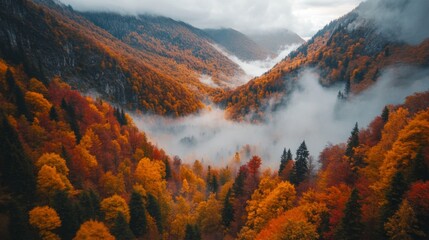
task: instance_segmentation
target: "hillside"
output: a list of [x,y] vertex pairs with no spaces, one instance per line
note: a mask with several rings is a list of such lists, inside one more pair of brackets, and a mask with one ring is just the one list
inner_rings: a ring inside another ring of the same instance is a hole
[[[188,71],[193,71],[198,74],[203,74],[211,76],[213,81],[220,86],[228,86],[232,78],[237,75],[243,74],[242,70],[234,63],[214,48],[211,44],[212,40],[201,30],[195,28],[185,23],[176,21],[167,17],[145,15],[133,16],[124,16],[113,13],[106,13],[84,12],[82,15],[99,27],[105,30],[123,42],[147,55],[149,63],[153,61],[152,58],[161,58],[163,61],[158,64],[165,64],[178,65],[183,68],[186,67]],[[160,65],[156,65],[157,69],[162,67]]]
[[[223,91],[204,84],[200,81],[201,73],[212,77],[213,81],[221,86],[227,86],[231,76],[242,73],[238,66],[218,52],[207,43],[208,39],[193,32],[199,32],[185,24],[166,19],[151,18],[153,28],[157,29],[156,21],[163,22],[162,28],[151,32],[154,36],[144,35],[153,41],[147,43],[148,49],[139,49],[144,46],[131,46],[131,42],[142,37],[130,38],[132,34],[121,40],[90,22],[72,9],[51,0],[25,0],[15,1],[1,0],[0,19],[0,56],[17,64],[23,64],[29,74],[47,83],[55,76],[60,76],[75,88],[85,92],[93,92],[112,102],[118,103],[132,110],[171,116],[180,116],[196,112],[203,108],[202,100],[214,92]],[[160,40],[174,42],[169,45],[163,45]],[[168,24],[172,24],[169,29],[163,30]],[[167,36],[162,31],[170,31]],[[201,49],[193,52],[189,49]],[[169,39],[175,35],[175,40]]]
[[383,24],[389,21],[380,22],[374,19],[374,9],[384,9],[383,3],[387,5],[386,9],[392,12],[390,21],[396,18],[406,16],[398,15],[407,13],[402,9],[409,9],[406,4],[418,4],[422,2],[405,2],[405,4],[390,4],[385,1],[377,1],[374,8],[372,3],[365,2],[353,11],[337,20],[333,21],[317,33],[314,37],[304,44],[265,74],[236,89],[217,99],[227,109],[229,117],[236,119],[242,119],[246,114],[253,113],[254,120],[261,120],[269,102],[273,109],[287,101],[287,97],[293,89],[301,70],[308,67],[315,68],[320,72],[321,84],[328,87],[339,83],[350,86],[342,94],[345,98],[358,93],[372,85],[377,80],[384,68],[398,64],[406,64],[421,67],[429,67],[429,40],[424,40],[411,44],[395,35],[402,33],[393,29],[385,29]]
[[282,29],[278,30],[273,30],[247,34],[250,38],[260,46],[267,49],[273,53],[278,53],[284,46],[288,45],[297,44],[301,44],[305,42],[300,36],[293,32],[286,29]]
[[257,60],[263,60],[272,55],[272,53],[259,45],[247,36],[240,32],[230,28],[224,28],[220,29],[207,29],[203,30],[218,44],[234,55],[241,59],[246,61]]
[[295,154],[286,150],[278,154],[278,169],[266,169],[260,156],[243,157],[237,152],[232,160],[223,167],[204,166],[201,160],[186,164],[176,155],[173,159],[148,141],[145,134],[137,129],[129,115],[101,100],[83,96],[57,77],[48,84],[29,77],[23,66],[14,65],[0,59],[0,167],[0,238],[5,239],[195,239],[278,239],[285,236],[296,236],[297,240],[336,239],[351,236],[355,239],[383,239],[394,236],[404,239],[424,239],[429,232],[426,226],[429,215],[429,91],[408,96],[404,104],[388,107],[366,128],[354,127],[347,142],[328,146],[319,155],[320,168],[316,171],[304,140]]

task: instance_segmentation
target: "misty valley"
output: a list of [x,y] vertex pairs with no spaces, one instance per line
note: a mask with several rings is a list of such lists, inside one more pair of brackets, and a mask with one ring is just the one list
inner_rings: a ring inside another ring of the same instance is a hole
[[0,0],[0,239],[80,239],[247,240],[302,240],[429,239],[429,54],[429,2],[424,0],[277,1],[165,0]]

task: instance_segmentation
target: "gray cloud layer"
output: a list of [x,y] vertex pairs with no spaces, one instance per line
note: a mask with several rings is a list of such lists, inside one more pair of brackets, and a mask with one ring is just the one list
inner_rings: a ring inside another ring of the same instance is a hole
[[273,113],[269,121],[263,124],[238,123],[225,120],[223,111],[215,107],[200,114],[179,119],[174,119],[152,116],[135,116],[134,118],[140,128],[145,131],[150,139],[166,150],[169,154],[178,155],[187,162],[191,162],[197,159],[204,159],[206,164],[222,165],[229,161],[236,151],[241,151],[246,144],[251,153],[260,155],[264,160],[264,165],[277,168],[280,155],[285,146],[295,152],[301,142],[305,139],[311,154],[316,157],[328,142],[336,143],[346,141],[355,122],[358,122],[360,127],[366,127],[375,116],[380,115],[384,105],[401,103],[405,97],[417,91],[425,91],[429,89],[429,69],[419,69],[412,67],[396,67],[385,70],[374,86],[345,104],[338,105],[336,94],[341,87],[335,88],[324,88],[319,85],[317,70],[307,70],[302,73],[299,82],[300,90],[294,92],[287,106]]
[[362,0],[344,0],[340,1],[326,0],[226,0],[174,0],[176,1],[167,0],[59,0],[62,2],[70,5],[75,9],[83,11],[92,10],[113,11],[121,13],[133,14],[150,13],[169,17],[189,23],[197,27],[204,28],[210,28],[229,27],[234,28],[240,31],[249,32],[257,31],[267,29],[287,28],[297,33],[303,37],[309,37],[326,24],[350,11],[359,4]]

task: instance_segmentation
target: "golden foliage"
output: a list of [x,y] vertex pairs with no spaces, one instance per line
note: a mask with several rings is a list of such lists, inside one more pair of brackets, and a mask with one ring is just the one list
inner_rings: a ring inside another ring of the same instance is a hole
[[130,218],[129,208],[127,203],[126,203],[125,199],[118,195],[113,195],[112,197],[106,198],[102,200],[100,204],[100,208],[104,215],[104,219],[108,226],[113,226],[115,220],[118,214],[118,213],[122,213],[124,216],[127,222],[129,222]]
[[90,220],[88,221],[83,223],[80,227],[76,235],[73,239],[74,240],[113,240],[115,239],[110,233],[107,227],[101,222]]
[[54,230],[61,226],[61,221],[56,211],[53,209],[47,206],[43,206],[41,207],[36,207],[32,209],[29,213],[29,220],[30,224],[38,229],[42,239],[61,239],[51,231]]

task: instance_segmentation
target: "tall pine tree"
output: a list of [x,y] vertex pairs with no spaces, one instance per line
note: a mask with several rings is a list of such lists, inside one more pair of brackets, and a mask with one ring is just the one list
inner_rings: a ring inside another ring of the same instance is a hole
[[7,186],[8,190],[16,194],[25,197],[21,199],[28,203],[32,203],[36,187],[36,180],[34,175],[32,162],[25,152],[17,133],[6,118],[3,118],[0,128],[0,182],[2,186]]
[[69,198],[67,193],[63,191],[58,191],[54,196],[52,200],[52,206],[58,214],[61,220],[61,226],[59,229],[59,234],[61,238],[66,240],[71,239],[74,237],[79,227],[78,217],[75,211],[73,203]]
[[143,236],[147,231],[147,227],[146,210],[145,210],[143,201],[142,197],[139,193],[135,192],[133,192],[131,196],[130,203],[129,202],[130,214],[130,227],[135,236],[138,237]]
[[117,240],[131,240],[135,239],[135,238],[123,214],[124,213],[118,212],[118,214],[115,220],[113,228],[111,230],[112,234],[114,235]]
[[393,177],[390,185],[385,195],[387,203],[382,207],[382,221],[385,222],[398,210],[400,204],[401,204],[403,196],[407,189],[407,184],[402,173],[399,170]]
[[286,149],[285,147],[281,157],[280,165],[278,173],[278,175],[281,175],[282,171],[284,170],[288,163],[292,158],[290,151],[290,148],[287,153]]
[[343,217],[337,230],[335,235],[335,239],[342,240],[357,240],[361,239],[362,229],[363,231],[363,225],[361,221],[362,215],[361,205],[359,202],[359,194],[357,189],[353,189],[350,196],[345,208]]
[[157,200],[153,195],[149,193],[148,195],[148,199],[147,208],[149,214],[155,219],[157,227],[159,232],[162,233],[163,231],[162,219],[161,212],[159,204]]
[[231,200],[231,189],[229,189],[225,197],[223,205],[222,214],[222,224],[227,228],[228,228],[233,220],[234,216],[234,209]]
[[291,175],[291,182],[296,185],[297,185],[304,181],[307,177],[309,168],[308,167],[309,151],[308,151],[306,146],[305,141],[303,141],[298,149],[296,153],[296,159]]

